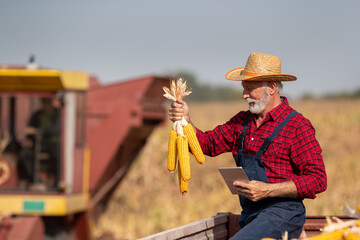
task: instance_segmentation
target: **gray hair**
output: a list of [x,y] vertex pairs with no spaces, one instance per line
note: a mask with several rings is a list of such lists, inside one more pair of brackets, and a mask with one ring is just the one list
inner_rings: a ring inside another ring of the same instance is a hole
[[281,81],[274,82],[276,83],[276,89],[279,94],[282,90],[283,89],[283,85]]
[[[276,90],[279,94],[282,90],[283,88],[283,85],[281,81],[274,81],[274,82],[276,85]],[[267,86],[268,82],[269,81],[264,81],[263,83],[263,87]]]

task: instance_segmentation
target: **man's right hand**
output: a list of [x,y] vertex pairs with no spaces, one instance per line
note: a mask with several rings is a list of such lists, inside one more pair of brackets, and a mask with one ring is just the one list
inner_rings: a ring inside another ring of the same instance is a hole
[[190,122],[189,110],[187,104],[182,100],[178,99],[177,101],[172,103],[169,109],[169,119],[174,122],[176,121],[180,121],[183,116],[187,122]]
[[37,132],[37,128],[36,128],[29,126],[25,128],[25,135],[35,135]]

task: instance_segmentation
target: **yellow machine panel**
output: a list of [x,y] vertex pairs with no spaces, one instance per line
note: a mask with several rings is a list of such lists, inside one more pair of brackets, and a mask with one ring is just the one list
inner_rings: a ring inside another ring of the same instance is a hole
[[55,70],[45,69],[34,70],[20,69],[0,69],[0,90],[10,91],[13,90],[20,91],[18,90],[29,91],[47,91],[70,90],[86,90],[89,85],[88,74],[84,72],[76,72]]
[[0,198],[0,213],[5,213],[10,212],[13,214],[33,214],[45,216],[64,216],[75,213],[83,211],[87,209],[88,201],[89,197],[88,194],[82,193],[81,194],[63,195],[8,195],[2,195]]

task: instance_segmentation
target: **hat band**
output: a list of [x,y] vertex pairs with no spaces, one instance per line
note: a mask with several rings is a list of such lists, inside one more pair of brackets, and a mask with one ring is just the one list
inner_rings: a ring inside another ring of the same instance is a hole
[[261,76],[265,74],[261,74],[250,72],[243,70],[240,74],[240,75],[251,76]]

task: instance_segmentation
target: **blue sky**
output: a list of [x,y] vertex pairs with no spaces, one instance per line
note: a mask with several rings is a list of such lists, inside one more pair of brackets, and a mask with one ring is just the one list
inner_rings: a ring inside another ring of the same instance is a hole
[[282,72],[298,76],[297,82],[284,83],[284,92],[291,97],[298,97],[306,93],[319,95],[341,91],[351,91],[360,87],[360,78],[358,72],[360,68],[360,13],[360,1],[339,1],[327,0],[309,1],[269,0],[251,1],[174,1],[156,0],[152,1],[88,0],[64,0],[60,1],[38,0],[0,0],[0,64],[17,64],[26,63],[30,54],[35,54],[40,65],[46,67],[73,70],[83,70],[98,76],[103,84],[151,74],[161,75],[182,70],[193,72],[201,83],[240,87],[240,83],[225,80],[225,74],[231,69],[243,66],[251,52],[256,51],[276,55],[282,59]]

